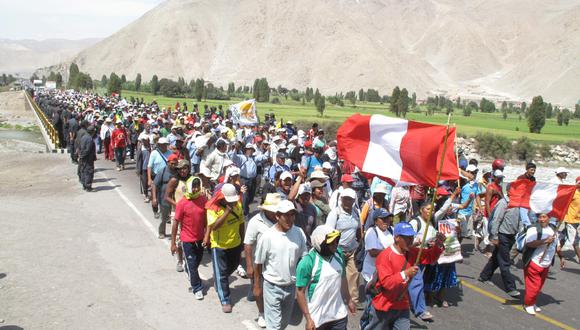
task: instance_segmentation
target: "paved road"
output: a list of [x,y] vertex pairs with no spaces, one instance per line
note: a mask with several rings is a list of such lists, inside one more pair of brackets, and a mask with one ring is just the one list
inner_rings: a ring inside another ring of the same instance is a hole
[[[156,236],[157,220],[153,218],[149,204],[142,203],[132,163],[124,172],[116,172],[111,162],[97,161],[96,193],[84,193],[77,182],[74,168],[65,155],[21,153],[3,153],[0,158],[0,225],[2,236],[0,245],[0,328],[53,328],[168,329],[190,327],[198,329],[216,328],[225,329],[255,329],[256,306],[244,299],[250,282],[232,275],[234,310],[230,315],[222,314],[215,291],[211,286],[211,265],[206,257],[200,269],[209,291],[204,301],[196,301],[188,291],[185,274],[175,272],[175,259],[169,254],[168,240],[159,240]],[[486,260],[481,254],[472,252],[472,246],[465,244],[466,261],[458,266],[460,277],[464,282],[462,288],[453,292],[452,306],[448,309],[434,308],[435,323],[427,324],[413,319],[412,328],[447,329],[556,329],[564,327],[579,328],[578,313],[580,291],[577,286],[580,266],[572,261],[564,272],[555,268],[546,284],[539,301],[544,317],[531,317],[519,310],[519,302],[511,300],[497,286],[479,283],[475,279]],[[292,328],[303,327],[300,315],[296,311]],[[521,269],[513,268],[520,281],[519,288],[523,287]],[[358,316],[351,321],[351,328],[355,329]],[[501,286],[499,274],[493,280]]]

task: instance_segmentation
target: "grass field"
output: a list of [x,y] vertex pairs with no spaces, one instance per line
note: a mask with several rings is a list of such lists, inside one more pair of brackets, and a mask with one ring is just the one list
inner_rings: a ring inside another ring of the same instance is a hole
[[[528,133],[527,121],[524,117],[520,122],[517,114],[510,114],[505,121],[500,113],[485,113],[473,112],[470,117],[463,116],[461,110],[456,110],[456,114],[452,117],[452,121],[457,127],[460,134],[472,136],[479,132],[491,132],[515,140],[523,136],[537,142],[556,143],[562,143],[572,140],[580,140],[580,120],[571,120],[568,126],[558,126],[555,119],[548,119],[541,134]],[[389,106],[385,104],[373,103],[362,103],[355,106],[347,105],[343,107],[335,106],[328,103],[323,118],[318,115],[313,103],[303,105],[299,102],[285,100],[281,97],[281,104],[257,103],[258,113],[262,119],[265,113],[275,113],[277,119],[297,121],[320,122],[330,121],[335,122],[342,122],[351,115],[356,113],[367,114],[381,114],[389,116],[394,116],[388,110]],[[127,98],[134,97],[143,97],[146,102],[151,102],[154,98],[161,107],[174,107],[177,101],[183,104],[184,100],[191,109],[196,100],[180,98],[168,98],[145,93],[123,91],[122,96]],[[432,116],[427,116],[424,108],[421,113],[407,113],[407,119],[431,123],[445,124],[448,117],[443,113],[437,113]],[[234,99],[227,101],[220,101],[210,100],[199,102],[200,109],[205,104],[212,106],[223,105],[225,109],[229,105],[242,101],[240,99]]]

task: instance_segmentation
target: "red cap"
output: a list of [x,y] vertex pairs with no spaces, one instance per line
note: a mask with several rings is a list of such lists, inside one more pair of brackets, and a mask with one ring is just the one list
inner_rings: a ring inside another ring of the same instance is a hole
[[441,186],[437,188],[437,195],[442,196],[446,196],[450,195],[449,191],[444,187]]
[[168,162],[173,161],[177,161],[179,160],[178,155],[177,155],[174,153],[172,153],[167,159]]
[[580,181],[580,177],[579,175],[576,179],[576,183],[579,183]]
[[341,178],[341,182],[354,182],[354,180],[352,176],[353,175],[347,174],[343,174]]

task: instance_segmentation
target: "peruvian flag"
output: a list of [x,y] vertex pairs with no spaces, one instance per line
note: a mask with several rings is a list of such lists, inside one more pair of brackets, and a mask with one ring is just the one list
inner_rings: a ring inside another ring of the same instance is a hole
[[525,179],[521,179],[510,183],[509,194],[509,200],[508,208],[519,207],[530,209],[535,213],[545,213],[552,217],[562,220],[564,217],[573,198],[576,189],[576,185],[561,185],[554,183],[536,182]]
[[[338,151],[340,157],[353,163],[363,172],[372,174],[406,184],[420,184],[435,187],[443,150],[446,126],[428,124],[380,115],[365,115],[355,114],[350,117],[342,124],[337,133]],[[450,128],[447,143],[447,148],[440,180],[457,180],[459,176],[456,155],[454,150],[455,128]]]

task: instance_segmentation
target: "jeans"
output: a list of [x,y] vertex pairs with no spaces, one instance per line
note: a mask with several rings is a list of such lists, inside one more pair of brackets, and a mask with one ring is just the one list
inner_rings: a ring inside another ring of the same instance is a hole
[[287,327],[293,310],[296,290],[295,285],[281,286],[276,285],[264,280],[263,285],[264,313],[264,317],[267,325],[267,329],[284,329]]
[[161,210],[160,224],[158,230],[159,235],[165,235],[166,229],[166,224],[170,222],[171,209],[171,205],[166,206],[159,202],[159,206]]
[[486,281],[490,280],[493,274],[498,267],[500,268],[501,275],[505,290],[507,293],[516,289],[515,281],[510,271],[511,262],[510,259],[510,251],[515,242],[515,234],[511,235],[499,233],[498,236],[498,246],[494,249],[493,254],[480,274],[480,279]]
[[242,247],[242,243],[238,246],[230,249],[212,248],[212,263],[214,275],[215,287],[222,305],[231,304],[230,298],[229,277],[237,268],[240,262]]
[[193,294],[202,290],[203,288],[202,282],[199,275],[198,268],[201,262],[203,255],[203,250],[202,241],[196,242],[182,242],[182,246],[184,257],[185,265],[185,269],[188,275]]
[[114,149],[116,164],[117,162],[117,166],[122,166],[124,165],[125,157],[125,149],[124,147],[122,148],[116,148]]
[[377,310],[373,307],[370,312],[371,316],[371,321],[367,328],[368,329],[384,329],[405,330],[410,329],[410,315],[409,310],[390,310],[386,312]]
[[417,317],[426,311],[426,306],[424,290],[424,278],[423,280],[424,266],[419,264],[419,269],[416,275],[412,279],[409,284],[408,289],[411,304],[411,308],[413,312]]
[[348,317],[345,317],[341,319],[328,322],[318,327],[317,330],[346,330],[348,325]]
[[256,182],[255,178],[243,178],[242,176],[241,180],[241,184],[246,186],[247,187],[247,191],[243,194],[242,203],[244,215],[248,216],[249,212],[249,207],[252,202],[253,202],[256,191]]

